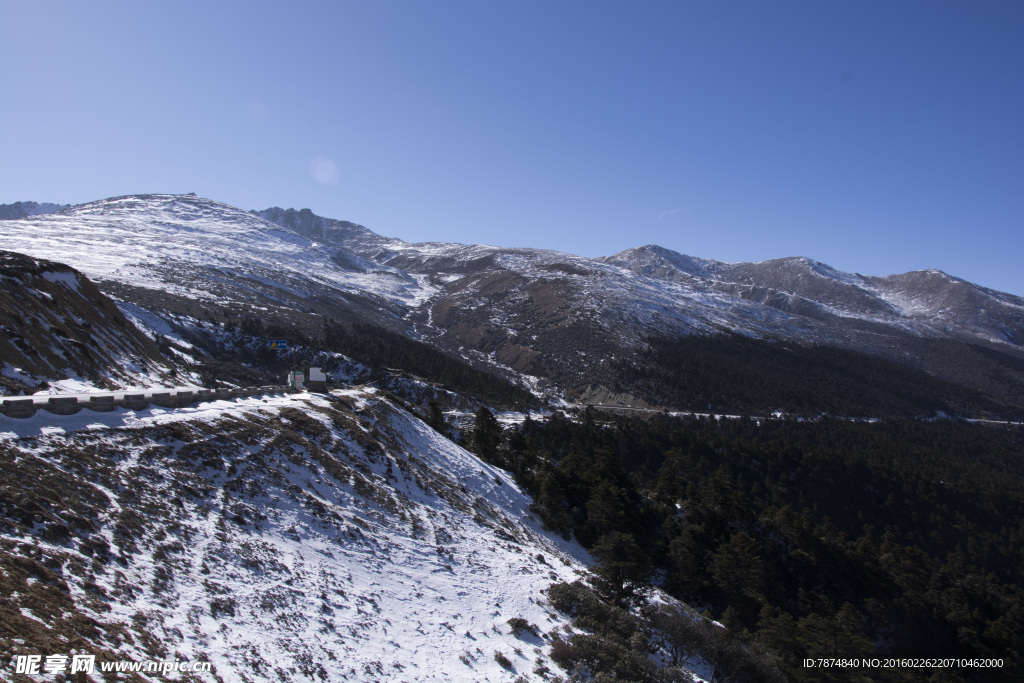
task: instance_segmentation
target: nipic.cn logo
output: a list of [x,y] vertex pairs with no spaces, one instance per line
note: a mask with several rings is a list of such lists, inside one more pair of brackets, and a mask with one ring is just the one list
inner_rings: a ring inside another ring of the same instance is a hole
[[69,655],[55,654],[51,655],[17,655],[12,663],[17,673],[30,675],[68,673],[72,674],[81,673],[91,674],[98,669],[101,672],[130,672],[163,674],[174,673],[211,672],[212,663],[207,661],[156,660],[143,662],[127,660],[101,662],[97,665],[95,655],[77,654]]

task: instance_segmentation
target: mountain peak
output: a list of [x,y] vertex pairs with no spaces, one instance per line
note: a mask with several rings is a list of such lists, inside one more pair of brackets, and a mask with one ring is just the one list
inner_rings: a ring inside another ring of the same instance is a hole
[[712,270],[717,261],[690,256],[655,244],[649,244],[639,247],[628,249],[608,257],[599,258],[598,261],[621,266],[640,274],[666,280],[687,279],[691,277],[707,278],[711,276]]
[[347,221],[323,217],[316,214],[309,208],[305,208],[297,210],[293,208],[284,209],[275,206],[261,211],[252,210],[251,213],[273,223],[289,229],[305,237],[335,243],[354,238],[372,236],[376,236],[373,232],[361,225]]
[[9,204],[0,204],[0,220],[13,220],[31,216],[42,215],[56,212],[67,208],[71,205],[66,205],[50,203],[39,203],[32,201],[20,201]]

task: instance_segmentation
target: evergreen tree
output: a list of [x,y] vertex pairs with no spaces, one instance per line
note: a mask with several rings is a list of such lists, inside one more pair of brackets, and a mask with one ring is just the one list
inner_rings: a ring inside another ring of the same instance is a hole
[[759,597],[764,587],[763,565],[759,552],[759,543],[744,532],[737,532],[727,542],[722,544],[714,554],[711,565],[711,576],[721,588],[732,594]]
[[580,541],[586,546],[591,541],[613,531],[626,531],[626,515],[619,491],[608,480],[601,480],[587,502],[587,521],[581,532]]
[[539,492],[535,499],[535,505],[547,528],[557,531],[567,537],[570,526],[570,521],[566,507],[566,498],[564,490],[553,473],[547,472],[540,478]]
[[427,424],[437,431],[442,434],[447,434],[447,430],[448,426],[446,421],[440,404],[435,398],[431,398],[428,402],[427,407]]
[[475,415],[474,428],[472,434],[472,443],[475,453],[486,461],[491,463],[498,464],[498,447],[501,441],[502,429],[494,415],[486,406],[481,406]]
[[651,565],[649,560],[631,536],[617,531],[613,531],[601,537],[590,552],[600,561],[594,570],[596,587],[603,593],[620,604],[624,605],[639,597],[639,592],[650,579]]

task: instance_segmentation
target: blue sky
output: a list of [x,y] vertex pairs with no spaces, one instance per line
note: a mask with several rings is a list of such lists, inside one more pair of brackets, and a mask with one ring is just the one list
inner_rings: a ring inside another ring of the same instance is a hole
[[1024,295],[1024,2],[571,2],[566,1],[442,2],[65,2],[0,0],[0,203],[27,200],[76,203],[133,192],[192,192],[245,208],[305,207],[400,238],[546,247],[594,257],[653,242],[692,255],[737,262],[804,254],[845,270],[877,275],[934,267],[996,289]]

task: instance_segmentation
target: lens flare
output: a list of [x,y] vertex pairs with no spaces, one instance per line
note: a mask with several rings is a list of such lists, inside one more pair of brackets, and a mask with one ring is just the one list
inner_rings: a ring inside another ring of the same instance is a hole
[[310,172],[317,181],[324,185],[332,185],[336,183],[340,175],[339,169],[333,161],[325,157],[317,157],[312,160],[310,167]]

